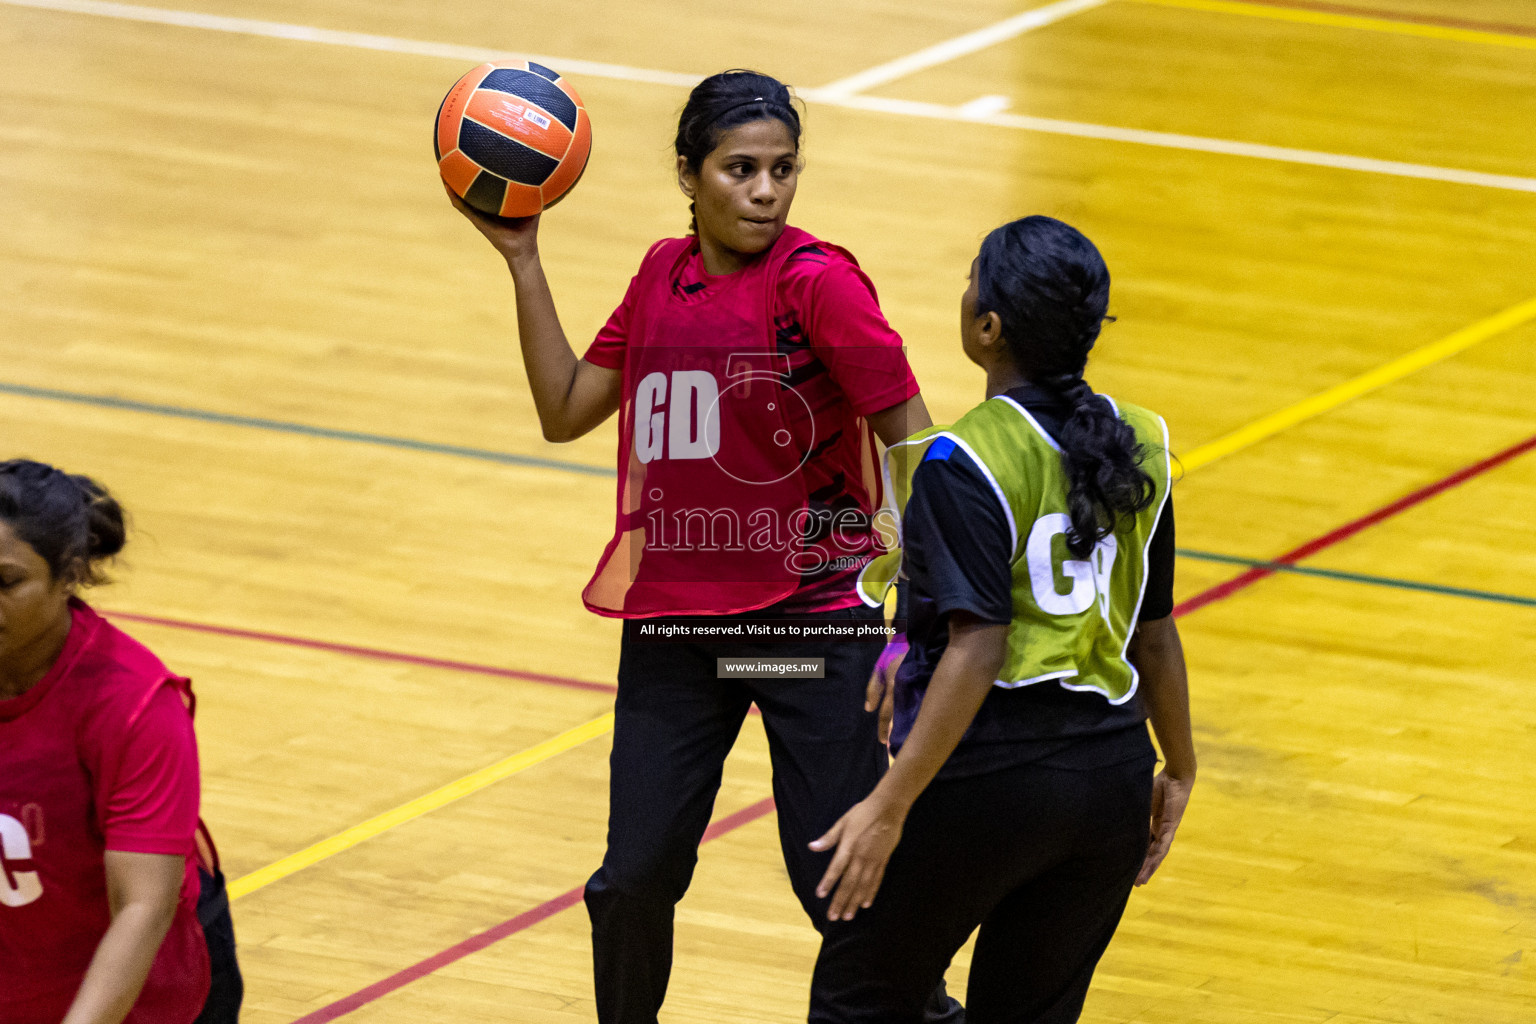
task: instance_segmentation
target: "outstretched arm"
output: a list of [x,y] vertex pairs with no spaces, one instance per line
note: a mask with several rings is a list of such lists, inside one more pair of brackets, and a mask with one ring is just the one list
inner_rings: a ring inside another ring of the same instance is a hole
[[476,212],[448,189],[451,202],[505,259],[514,281],[520,343],[530,387],[545,439],[557,442],[570,441],[591,431],[619,408],[623,375],[619,370],[600,367],[578,358],[564,333],[539,256],[537,241],[539,217],[516,219],[491,218]]
[[810,844],[815,851],[837,848],[817,891],[824,898],[836,888],[828,912],[829,920],[851,919],[859,908],[869,908],[882,881],[886,865],[899,840],[908,811],[957,746],[992,687],[1005,658],[1008,626],[985,623],[969,613],[956,611],[949,616],[950,640],[929,684],[918,715],[906,743],[871,795],[844,814],[825,835]]
[[1154,783],[1150,847],[1135,884],[1142,885],[1148,881],[1166,857],[1189,800],[1196,773],[1196,758],[1192,737],[1186,667],[1179,636],[1172,616],[1139,623],[1128,649],[1128,656],[1140,675],[1142,699],[1165,762]]

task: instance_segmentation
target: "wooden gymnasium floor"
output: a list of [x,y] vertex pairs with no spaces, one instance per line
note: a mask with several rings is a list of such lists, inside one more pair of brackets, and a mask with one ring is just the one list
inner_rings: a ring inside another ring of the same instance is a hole
[[[955,308],[981,235],[1009,217],[1040,211],[1070,220],[1099,243],[1115,273],[1114,313],[1089,379],[1167,414],[1187,475],[1178,488],[1181,620],[1191,663],[1202,782],[1170,862],[1136,895],[1097,976],[1084,1020],[1105,1022],[1510,1022],[1536,1020],[1535,713],[1528,698],[1536,652],[1536,260],[1536,4],[1514,0],[1076,0],[1028,16],[1004,1],[731,4],[205,0],[160,8],[82,0],[2,0],[0,447],[100,476],[136,515],[137,531],[116,583],[93,598],[198,684],[206,811],[235,886],[249,1021],[575,1022],[593,1018],[585,917],[574,894],[600,858],[616,623],[584,614],[577,595],[609,527],[612,426],[560,449],[540,441],[516,350],[510,285],[497,259],[443,201],[427,141],[438,99],[461,72],[493,51],[535,54],[568,73],[592,108],[596,153],[581,187],[545,220],[544,252],[570,335],[584,344],[616,302],[648,241],[686,226],[666,147],[689,81],[723,67],[753,65],[793,81],[811,102],[798,222],[860,254],[941,420],[976,402],[982,382],[957,352]],[[732,758],[694,887],[682,906],[668,1022],[798,1021],[816,942],[781,877],[761,728],[753,719]]]

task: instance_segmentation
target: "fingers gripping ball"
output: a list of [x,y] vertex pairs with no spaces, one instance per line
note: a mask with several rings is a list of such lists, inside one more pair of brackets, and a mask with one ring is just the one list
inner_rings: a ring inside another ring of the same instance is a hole
[[556,203],[576,184],[585,168],[590,151],[591,131],[588,114],[575,90],[556,72],[529,61],[483,64],[462,77],[445,96],[436,119],[434,146],[441,177],[467,204],[484,213],[508,217],[529,217]]

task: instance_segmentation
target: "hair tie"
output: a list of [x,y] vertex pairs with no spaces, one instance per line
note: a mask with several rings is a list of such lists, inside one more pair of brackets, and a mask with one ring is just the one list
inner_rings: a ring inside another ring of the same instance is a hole
[[[778,106],[794,114],[793,108],[775,99],[770,99],[762,96],[758,96],[751,99],[738,102],[724,109],[709,120],[707,124],[711,126],[735,110],[758,103],[763,103],[773,106]],[[798,114],[795,118],[798,122]]]

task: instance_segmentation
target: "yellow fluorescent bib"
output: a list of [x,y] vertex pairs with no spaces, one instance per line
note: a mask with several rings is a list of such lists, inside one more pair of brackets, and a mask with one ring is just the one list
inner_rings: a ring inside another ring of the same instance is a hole
[[[951,447],[963,450],[987,478],[1003,509],[1012,539],[1012,612],[1005,663],[996,685],[1012,688],[1055,679],[1069,689],[1098,692],[1112,703],[1121,704],[1134,694],[1138,676],[1124,655],[1139,612],[1146,581],[1147,548],[1172,481],[1166,425],[1155,413],[1129,404],[1114,405],[1119,416],[1132,427],[1148,454],[1142,466],[1152,477],[1157,491],[1148,509],[1126,518],[1083,559],[1076,558],[1065,546],[1070,520],[1067,509],[1068,482],[1059,447],[1024,407],[1004,394],[980,404],[951,427],[932,427],[890,448],[886,458],[887,488],[898,517],[910,496],[913,473],[925,457],[952,457]],[[899,549],[872,561],[860,576],[859,589],[866,604],[881,605],[901,566]]]

